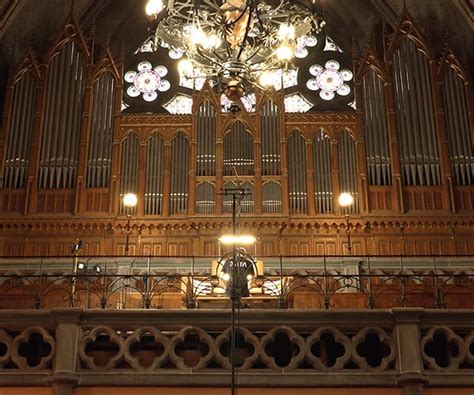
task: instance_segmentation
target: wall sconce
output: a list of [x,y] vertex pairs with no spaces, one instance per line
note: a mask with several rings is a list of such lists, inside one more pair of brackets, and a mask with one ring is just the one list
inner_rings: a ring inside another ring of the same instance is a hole
[[353,205],[354,200],[353,196],[349,193],[345,192],[341,193],[338,199],[339,204],[341,207],[346,209],[345,217],[346,221],[346,229],[347,243],[347,247],[349,255],[351,254],[352,249],[350,233],[350,222],[349,207]]
[[125,255],[128,256],[129,254],[129,241],[131,230],[130,223],[131,219],[131,215],[130,213],[133,208],[137,205],[138,199],[136,194],[132,193],[128,193],[124,195],[123,200],[123,204],[128,210],[127,219],[126,238]]

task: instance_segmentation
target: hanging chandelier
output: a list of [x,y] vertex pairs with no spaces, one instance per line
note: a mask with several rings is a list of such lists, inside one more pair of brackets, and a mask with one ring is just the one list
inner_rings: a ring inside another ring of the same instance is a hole
[[146,13],[156,25],[154,41],[155,49],[160,47],[169,48],[171,56],[175,59],[181,59],[178,65],[180,74],[188,78],[205,78],[219,87],[229,100],[237,102],[245,95],[257,88],[264,89],[277,83],[278,76],[296,69],[293,59],[308,56],[308,48],[317,44],[317,37],[325,23],[314,10],[315,0],[149,0],[146,7]]

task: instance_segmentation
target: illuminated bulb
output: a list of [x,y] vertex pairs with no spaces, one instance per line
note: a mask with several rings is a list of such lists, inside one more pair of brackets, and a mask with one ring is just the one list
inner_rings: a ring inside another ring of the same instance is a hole
[[343,192],[345,193],[341,193],[338,199],[339,205],[342,207],[347,207],[351,205],[352,205],[354,200],[352,195],[349,193]]
[[278,36],[280,40],[294,40],[295,38],[295,28],[293,25],[289,24],[281,24],[278,32]]
[[137,200],[137,195],[133,193],[129,193],[125,195],[124,194],[123,201],[124,206],[129,207],[135,207],[137,204],[138,198]]
[[192,62],[187,59],[182,59],[178,64],[178,69],[180,73],[186,76],[191,76],[193,73],[193,66]]
[[191,39],[194,45],[201,45],[205,47],[209,47],[210,45],[209,39],[203,30],[199,28],[195,28],[192,34]]
[[228,273],[224,273],[222,277],[223,280],[226,281],[226,282],[230,280],[230,274]]
[[253,276],[250,274],[247,275],[247,280],[250,281],[251,280]]
[[294,54],[292,46],[288,43],[286,42],[279,45],[281,46],[277,48],[276,53],[278,59],[284,61],[288,61],[292,59]]
[[164,7],[162,1],[163,0],[149,0],[146,6],[146,8],[145,10],[147,15],[149,16],[153,16],[158,14],[162,11]]
[[219,238],[220,242],[224,244],[230,244],[245,245],[252,244],[256,242],[256,238],[254,236],[250,235],[224,235]]
[[213,48],[217,48],[221,45],[222,41],[220,37],[214,34],[208,37],[208,47]]
[[269,72],[265,72],[260,75],[259,80],[260,84],[264,87],[269,87],[273,85],[274,85],[274,79],[275,77],[273,73]]

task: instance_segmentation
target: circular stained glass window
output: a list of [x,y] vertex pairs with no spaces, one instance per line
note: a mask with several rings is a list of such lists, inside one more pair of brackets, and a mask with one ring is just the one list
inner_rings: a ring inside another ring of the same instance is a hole
[[346,96],[350,94],[351,90],[349,86],[347,84],[343,84],[337,91],[338,94],[342,96]]
[[335,70],[339,70],[340,66],[340,65],[337,61],[333,60],[330,60],[326,62],[325,67],[327,69]]
[[315,91],[319,90],[319,86],[316,79],[315,78],[311,78],[313,79],[308,80],[306,85],[308,89]]
[[326,91],[332,92],[337,90],[341,87],[343,83],[343,79],[341,74],[335,70],[329,69],[321,71],[318,75],[316,79],[318,84],[320,88]]
[[312,36],[308,36],[306,39],[306,46],[311,47],[315,47],[317,45],[318,41],[316,37]]
[[323,68],[319,65],[315,64],[316,65],[312,65],[309,70],[310,74],[316,77]]
[[138,72],[133,70],[127,72],[124,76],[125,81],[131,84],[126,91],[128,96],[133,97],[138,97],[141,93],[143,99],[148,102],[154,101],[158,96],[158,91],[163,92],[168,91],[171,87],[170,81],[163,79],[168,73],[168,69],[161,64],[153,69],[151,62],[146,61],[138,63],[137,68]]
[[334,92],[324,91],[326,90],[321,90],[320,93],[320,97],[324,100],[328,101],[333,99],[335,96]]
[[134,81],[135,86],[140,92],[147,93],[153,92],[157,90],[161,83],[161,79],[159,75],[154,71],[150,70],[146,70],[139,73],[136,77]]

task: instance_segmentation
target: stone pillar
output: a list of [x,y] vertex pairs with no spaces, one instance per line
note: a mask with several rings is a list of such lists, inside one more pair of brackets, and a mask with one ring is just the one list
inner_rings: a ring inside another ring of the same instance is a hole
[[424,394],[424,388],[429,382],[427,376],[423,375],[423,363],[421,354],[420,341],[419,320],[422,313],[423,315],[423,309],[419,308],[397,308],[392,310],[394,315],[395,327],[395,332],[398,348],[398,371],[397,384],[402,387],[405,395],[420,395]]
[[75,386],[79,381],[79,376],[77,373],[77,366],[78,345],[81,332],[81,329],[77,322],[82,311],[81,309],[52,309],[52,319],[57,323],[56,332],[56,354],[53,374],[49,380],[52,387],[54,395],[72,395]]

